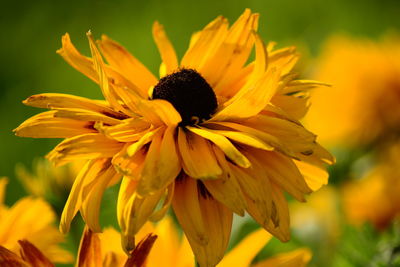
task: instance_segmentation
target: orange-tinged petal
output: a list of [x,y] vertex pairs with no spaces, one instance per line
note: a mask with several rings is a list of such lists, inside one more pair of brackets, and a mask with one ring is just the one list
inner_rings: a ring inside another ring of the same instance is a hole
[[215,180],[204,180],[202,181],[207,189],[215,199],[225,205],[234,212],[241,216],[244,216],[244,212],[247,206],[245,197],[235,176],[235,174],[232,174],[225,157],[222,151],[214,147],[214,150],[217,157],[220,165],[224,170],[222,174],[219,178]]
[[269,145],[258,138],[250,134],[237,131],[221,130],[216,130],[208,129],[209,132],[212,132],[226,137],[233,141],[250,146],[256,148],[264,150],[270,151],[274,150],[274,147]]
[[206,60],[215,53],[215,51],[221,44],[225,38],[228,31],[228,21],[224,17],[220,16],[211,22],[202,30],[196,34],[192,37],[190,46],[181,61],[181,66],[190,68],[199,69]]
[[209,121],[221,121],[244,118],[248,118],[256,115],[262,111],[267,105],[270,101],[272,97],[275,93],[278,86],[279,79],[280,75],[280,71],[275,68],[271,68],[259,79],[255,85],[250,87],[246,87],[244,91],[239,91],[235,96],[225,103],[221,110],[216,113]]
[[26,240],[22,240],[18,241],[21,247],[21,251],[20,251],[22,259],[28,263],[33,267],[53,267],[55,266],[47,257],[43,255],[41,251],[33,245],[33,244]]
[[262,226],[269,232],[279,239],[280,241],[285,242],[289,241],[290,237],[289,220],[289,213],[287,201],[281,189],[277,186],[271,183],[272,209],[270,218],[265,217],[264,211],[260,210],[256,207],[250,202],[248,202],[248,213]]
[[312,255],[311,251],[307,248],[301,248],[293,251],[279,254],[253,265],[253,267],[306,267],[311,259]]
[[207,178],[215,179],[219,175],[223,173],[217,162],[213,151],[211,145],[209,141],[191,132],[179,127],[178,131],[178,145],[183,167],[185,173],[194,178],[209,179]]
[[90,161],[82,168],[75,181],[72,187],[67,201],[65,205],[61,216],[60,223],[60,231],[63,233],[67,233],[70,227],[70,223],[80,208],[82,204],[82,197],[83,191],[86,186],[91,184],[95,179],[110,167],[110,162],[106,159],[101,159],[97,160]]
[[177,152],[175,144],[175,136],[176,126],[171,126],[166,128],[165,133],[158,132],[151,142],[146,158],[137,189],[138,194],[144,196],[164,188],[170,184],[178,175],[181,169],[180,161]]
[[0,177],[0,207],[4,204],[5,198],[5,194],[6,186],[8,183],[8,179],[4,177]]
[[108,36],[103,35],[101,41],[99,41],[99,45],[102,52],[109,64],[126,77],[134,84],[140,89],[141,96],[146,99],[148,89],[156,84],[157,84],[157,80],[153,74],[137,59],[131,54],[122,46],[116,42],[107,37]]
[[56,111],[48,111],[36,115],[28,119],[15,129],[14,131],[16,135],[21,137],[44,138],[67,138],[88,133],[92,133],[96,132],[93,126],[94,122],[82,121],[78,121],[66,118],[56,118],[55,115]]
[[54,117],[59,118],[64,118],[81,121],[92,122],[94,123],[92,124],[98,123],[102,123],[110,125],[113,125],[121,123],[121,120],[111,117],[95,112],[84,109],[72,108],[55,108],[54,111],[55,109]]
[[173,106],[170,102],[160,99],[150,100],[151,101],[146,100],[139,102],[137,107],[142,115],[150,122],[154,125],[157,126],[165,125],[169,126],[176,125],[182,120],[180,115]]
[[81,240],[79,248],[78,258],[76,263],[76,267],[95,267],[102,266],[102,258],[101,243],[99,237],[94,233],[87,227],[85,227]]
[[254,40],[251,36],[252,32],[257,29],[258,19],[258,14],[252,14],[250,10],[246,9],[240,17],[232,26],[221,44],[215,48],[215,52],[211,55],[207,57],[207,61],[198,69],[200,73],[204,74],[204,76],[213,88],[214,88],[217,83],[232,75],[236,75],[238,72],[246,62],[253,46]]
[[67,32],[62,38],[62,48],[56,51],[61,55],[70,65],[88,77],[96,82],[98,81],[98,76],[96,71],[94,68],[93,63],[91,59],[80,54],[78,50],[74,46],[71,41],[70,37]]
[[113,179],[117,179],[120,175],[116,173],[114,168],[110,163],[110,167],[98,176],[91,184],[84,188],[82,196],[82,205],[80,209],[83,218],[85,222],[88,226],[93,232],[101,232],[101,227],[99,223],[100,206],[103,194],[105,190]]
[[173,202],[173,207],[176,215],[187,237],[198,262],[202,266],[215,266],[222,258],[227,247],[230,235],[232,220],[232,212],[213,198],[201,183],[200,181],[189,177],[185,177],[176,182],[175,195]]
[[222,135],[211,132],[204,128],[199,128],[187,126],[186,128],[190,130],[192,132],[204,138],[209,140],[219,147],[225,154],[226,156],[237,164],[242,167],[247,168],[251,165],[247,158],[225,137]]
[[166,194],[166,190],[160,190],[146,197],[141,197],[135,192],[137,187],[137,181],[127,177],[124,177],[120,187],[117,206],[117,212],[119,224],[121,228],[122,244],[123,248],[127,253],[133,250],[135,246],[134,240],[134,236],[152,215],[160,201]]
[[116,140],[120,142],[125,142],[125,143],[138,141],[143,135],[152,129],[151,125],[147,122],[142,119],[144,118],[131,118],[125,120],[121,123],[112,126],[98,125],[97,129],[102,133],[111,139]]
[[98,77],[98,81],[104,97],[113,108],[119,111],[123,111],[129,113],[118,101],[118,97],[109,83],[109,79],[106,72],[104,67],[104,63],[99,51],[98,50],[92,36],[89,31],[87,34],[89,40],[89,44],[93,60],[93,66],[97,73]]
[[54,148],[47,156],[48,159],[56,164],[57,166],[78,159],[87,159],[106,158],[114,156],[118,152],[122,149],[124,143],[117,142],[108,138],[101,134],[93,133],[88,133],[90,134],[85,134],[66,139]]
[[275,152],[266,152],[254,150],[251,153],[259,160],[260,164],[264,166],[265,171],[265,175],[272,181],[290,194],[299,201],[304,202],[305,200],[304,195],[313,192],[308,186],[304,178],[293,161],[293,160],[285,156]]
[[270,240],[273,237],[263,229],[259,229],[249,234],[237,245],[227,254],[225,256],[221,262],[216,266],[221,267],[229,267],[233,266],[238,267],[245,267],[254,266],[250,264],[252,261],[259,252]]
[[318,190],[319,189],[324,185],[328,184],[328,179],[329,175],[325,168],[321,168],[305,162],[299,161],[294,161],[294,162],[297,166],[304,177],[305,180],[308,186],[314,191]]
[[162,130],[161,128],[157,128],[144,134],[139,140],[131,145],[128,146],[126,150],[127,155],[131,157],[135,155],[142,147],[148,143],[153,140],[154,136],[160,131]]
[[127,118],[124,114],[114,111],[111,107],[100,101],[93,100],[86,98],[72,95],[55,93],[44,93],[42,94],[33,95],[23,101],[24,104],[30,106],[41,108],[73,108],[84,109],[103,114],[104,115],[118,119],[122,119]]
[[164,30],[164,27],[156,21],[153,25],[153,37],[155,41],[159,51],[161,55],[162,60],[165,65],[167,73],[167,74],[171,74],[173,72],[178,69],[178,62],[177,57],[175,51]]

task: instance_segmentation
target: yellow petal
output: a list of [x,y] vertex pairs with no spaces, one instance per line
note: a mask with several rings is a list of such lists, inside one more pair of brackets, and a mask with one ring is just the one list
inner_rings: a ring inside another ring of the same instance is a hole
[[55,115],[56,111],[48,111],[36,115],[28,119],[15,129],[13,130],[17,136],[23,137],[44,138],[67,138],[88,133],[92,133],[96,132],[93,126],[94,122],[82,121],[78,121],[66,118],[56,118]]
[[173,207],[178,220],[184,231],[187,237],[198,262],[202,266],[215,266],[222,258],[227,247],[230,235],[232,220],[232,212],[223,205],[212,198],[203,185],[199,185],[200,181],[187,177],[185,177],[176,182],[175,195],[173,202]]
[[208,129],[208,131],[217,134],[222,135],[238,143],[244,144],[252,147],[264,150],[270,151],[274,150],[274,147],[267,144],[261,140],[254,136],[250,134],[237,131],[220,130],[216,130]]
[[225,103],[224,102],[224,107],[213,116],[210,121],[221,121],[244,118],[248,118],[256,115],[262,111],[267,105],[270,101],[272,97],[276,92],[280,76],[280,72],[276,69],[272,68],[265,73],[257,82],[254,86],[248,87],[243,90],[238,92],[234,97]]
[[325,168],[321,168],[305,162],[299,161],[294,161],[297,166],[304,177],[307,184],[313,191],[315,191],[319,189],[324,185],[328,184],[328,179],[329,175]]
[[175,141],[175,133],[176,129],[175,126],[170,126],[162,133],[161,131],[156,134],[151,143],[146,158],[139,182],[137,190],[138,193],[143,196],[164,188],[170,184],[178,175],[181,169],[180,161],[176,150]]
[[261,165],[265,166],[265,175],[272,181],[290,194],[299,201],[304,202],[305,200],[304,195],[313,192],[306,183],[305,180],[295,164],[291,159],[279,153],[273,152],[265,152],[254,150],[252,150],[252,154],[258,159]]
[[182,59],[181,64],[182,66],[196,69],[200,69],[202,65],[215,51],[221,44],[225,37],[228,32],[228,21],[224,17],[220,16],[211,22],[201,31],[196,34],[194,39],[192,36],[190,48],[187,51]]
[[117,141],[126,143],[138,141],[142,136],[152,129],[151,125],[145,121],[141,118],[129,118],[131,119],[126,119],[122,122],[116,125],[110,126],[103,125],[97,124],[96,130],[97,129],[106,136]]
[[85,222],[88,226],[93,232],[101,232],[101,227],[99,223],[99,218],[101,201],[105,190],[113,179],[117,179],[120,175],[116,173],[114,167],[110,164],[109,168],[98,174],[97,178],[86,188],[85,187],[85,192],[82,196],[82,205],[80,209],[83,218]]
[[177,57],[175,51],[164,30],[164,27],[161,25],[156,21],[153,25],[153,37],[155,41],[159,51],[161,55],[162,60],[166,67],[167,73],[169,74],[173,72],[178,69],[178,62]]
[[63,233],[67,233],[70,227],[70,223],[80,208],[82,204],[82,196],[84,187],[93,182],[103,171],[108,169],[110,165],[109,160],[101,159],[97,160],[90,161],[82,168],[77,177],[72,187],[67,201],[65,205],[61,216],[60,223],[60,231]]
[[63,118],[67,118],[80,121],[90,121],[94,123],[102,123],[110,125],[113,125],[121,123],[121,120],[111,117],[95,112],[84,109],[70,108],[55,108],[56,113],[55,111],[54,117]]
[[163,129],[160,128],[158,128],[151,131],[149,131],[142,135],[139,140],[131,145],[128,146],[126,150],[128,156],[132,157],[133,156],[145,145],[151,141],[152,141],[155,134],[156,134]]
[[307,248],[301,248],[290,252],[282,253],[272,257],[253,265],[253,267],[306,267],[311,259],[312,255],[311,251]]
[[128,118],[123,114],[115,111],[110,107],[104,103],[86,98],[72,95],[55,93],[42,93],[44,94],[33,95],[23,101],[24,104],[30,106],[41,108],[75,108],[88,110],[103,114],[107,116],[119,119]]
[[1,177],[0,180],[0,207],[4,204],[5,198],[5,194],[6,186],[8,183],[8,179],[4,177]]
[[222,173],[222,171],[217,162],[213,151],[210,143],[206,140],[198,135],[194,134],[189,131],[185,131],[183,128],[179,127],[178,138],[178,143],[179,151],[182,161],[182,165],[185,173],[194,178],[200,178],[204,179],[211,178],[215,178]]
[[285,242],[289,241],[290,237],[289,222],[289,212],[288,208],[287,201],[281,189],[277,186],[271,183],[272,209],[270,218],[266,218],[264,211],[260,210],[252,203],[248,201],[248,213],[262,226],[269,232],[279,239],[280,241]]
[[202,73],[211,86],[214,88],[217,83],[225,78],[236,74],[246,62],[253,46],[254,40],[251,36],[252,32],[257,29],[258,19],[258,14],[252,14],[250,10],[246,9],[244,12],[223,37],[226,37],[221,42],[220,40],[217,47],[213,48],[214,52],[207,57],[207,61],[199,68],[199,72]]
[[113,90],[109,83],[109,79],[106,72],[104,68],[104,63],[100,54],[96,46],[92,36],[90,32],[87,33],[87,34],[89,41],[90,48],[93,60],[93,66],[97,73],[98,77],[98,81],[104,97],[110,104],[113,108],[118,110],[119,111],[126,111],[126,109],[122,107],[120,103],[118,101],[118,97]]
[[157,99],[151,101],[146,100],[139,102],[137,107],[142,115],[150,122],[154,125],[157,126],[165,125],[169,126],[176,125],[182,120],[180,114],[176,110],[171,103],[165,100]]
[[217,266],[220,267],[229,267],[233,266],[238,267],[245,267],[252,266],[251,262],[264,246],[268,243],[272,236],[263,229],[259,229],[249,234],[237,245],[229,252]]
[[74,46],[71,41],[68,32],[62,38],[62,48],[56,52],[61,55],[70,65],[88,77],[96,82],[98,81],[98,76],[93,66],[93,63],[91,59],[80,54],[78,50]]
[[221,152],[218,148],[214,148],[214,151],[218,159],[220,165],[224,171],[219,179],[213,180],[203,180],[204,185],[214,198],[225,205],[234,212],[241,216],[244,216],[244,212],[247,206],[245,196],[244,196],[236,177],[235,174],[232,174],[225,157],[222,151]]
[[157,80],[151,72],[137,59],[131,54],[122,46],[116,42],[107,37],[103,35],[102,39],[99,43],[100,48],[103,54],[111,66],[112,66],[123,75],[127,78],[140,89],[141,95],[143,98],[147,98],[147,90],[152,86],[157,85]]
[[192,132],[204,138],[209,140],[219,147],[224,152],[226,156],[237,164],[242,167],[247,168],[250,166],[250,162],[248,160],[230,141],[225,137],[219,134],[216,134],[211,132],[206,129],[187,126],[186,128],[188,129]]
[[123,148],[123,144],[107,138],[103,134],[91,133],[89,134],[85,134],[66,139],[54,148],[47,156],[48,159],[53,162],[57,165],[61,165],[70,161],[78,159],[86,159],[107,158],[112,157]]
[[[135,246],[134,241],[134,236],[139,230],[146,222],[153,213],[161,199],[165,194],[165,190],[161,190],[151,195],[144,197],[139,196],[136,192],[130,197],[124,209],[123,216],[123,225],[125,225],[125,229],[121,227],[122,243],[124,250],[128,252],[132,250]],[[123,205],[121,204],[118,203],[118,205]]]

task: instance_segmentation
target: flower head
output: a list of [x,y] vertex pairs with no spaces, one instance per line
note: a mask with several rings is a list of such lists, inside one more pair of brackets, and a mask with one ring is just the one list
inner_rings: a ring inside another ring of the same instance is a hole
[[[75,181],[61,219],[61,231],[67,232],[71,221],[79,209],[89,227],[97,233],[101,230],[98,219],[102,194],[106,188],[122,179],[118,200],[118,218],[122,231],[124,248],[129,251],[134,248],[133,237],[148,220],[159,220],[171,205],[201,266],[211,266],[219,262],[228,244],[231,228],[233,212],[242,216],[246,211],[268,231],[283,241],[289,240],[289,215],[284,191],[303,202],[304,196],[328,182],[324,164],[333,162],[332,156],[316,142],[316,136],[304,128],[298,120],[304,116],[308,107],[308,90],[322,84],[314,81],[298,80],[292,70],[299,56],[293,47],[274,50],[274,44],[265,45],[257,33],[258,16],[247,9],[231,27],[224,17],[219,17],[210,23],[201,31],[193,35],[188,49],[180,62],[162,26],[156,22],[153,27],[153,37],[161,53],[160,81],[123,47],[104,35],[97,45],[89,32],[88,36],[92,57],[86,57],[80,54],[72,44],[68,34],[62,38],[63,47],[57,52],[71,65],[99,84],[105,99],[100,101],[62,94],[42,94],[29,97],[24,103],[32,106],[52,109],[27,120],[15,130],[18,136],[65,138],[47,157],[58,165],[84,158],[87,162]],[[254,46],[255,61],[247,62]],[[103,60],[101,54],[106,58],[108,65]]]

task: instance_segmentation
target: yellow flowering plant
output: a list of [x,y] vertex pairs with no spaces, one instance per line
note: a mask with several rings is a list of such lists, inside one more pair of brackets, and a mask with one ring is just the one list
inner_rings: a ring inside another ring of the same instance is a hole
[[[318,189],[328,181],[325,165],[334,163],[334,159],[316,140],[316,135],[306,129],[299,121],[308,111],[309,90],[327,84],[310,80],[299,80],[293,68],[299,57],[294,47],[275,49],[275,43],[264,44],[257,32],[259,16],[247,9],[232,26],[221,16],[212,21],[203,29],[192,36],[188,49],[179,63],[174,49],[162,26],[157,21],[153,26],[153,36],[161,55],[160,78],[156,77],[121,45],[105,36],[96,42],[89,31],[88,35],[91,57],[83,56],[73,45],[68,34],[62,37],[62,47],[58,52],[70,65],[100,85],[105,100],[94,100],[66,94],[50,93],[34,95],[24,101],[25,105],[50,109],[23,122],[15,131],[17,136],[40,138],[66,138],[46,156],[58,166],[78,160],[87,160],[75,180],[61,218],[60,228],[63,233],[68,232],[73,218],[79,210],[91,231],[99,233],[102,229],[98,220],[103,192],[109,187],[120,182],[117,210],[118,221],[121,228],[123,248],[129,253],[135,246],[133,238],[148,220],[160,220],[171,205],[196,257],[201,266],[214,266],[222,259],[230,237],[233,213],[243,216],[246,212],[265,229],[282,241],[289,241],[289,211],[285,191],[298,201],[305,201],[304,196]],[[253,48],[256,59],[248,61]]]

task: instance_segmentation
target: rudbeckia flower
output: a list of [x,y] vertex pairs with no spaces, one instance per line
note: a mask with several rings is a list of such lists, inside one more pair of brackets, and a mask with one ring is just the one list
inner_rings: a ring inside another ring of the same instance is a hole
[[[88,32],[91,57],[82,56],[72,44],[68,34],[62,37],[63,46],[58,52],[69,64],[100,85],[105,100],[95,100],[63,94],[38,94],[30,97],[23,102],[31,106],[52,109],[26,120],[14,131],[20,136],[43,138],[65,138],[47,157],[57,165],[84,158],[88,162],[76,178],[61,219],[61,230],[66,233],[74,216],[79,211],[93,232],[102,231],[98,220],[102,195],[106,188],[122,180],[119,192],[117,212],[125,250],[129,251],[134,248],[133,237],[148,220],[157,220],[163,217],[171,204],[178,219],[200,264],[204,266],[215,265],[222,257],[229,241],[233,213],[243,215],[247,212],[268,231],[283,241],[289,240],[289,213],[284,191],[303,202],[304,196],[327,183],[326,163],[332,163],[333,157],[316,142],[316,135],[305,129],[299,121],[308,110],[308,90],[324,84],[315,81],[298,80],[292,70],[299,56],[293,47],[274,50],[274,43],[265,45],[257,33],[258,16],[247,9],[231,27],[225,17],[218,17],[199,32],[192,36],[188,50],[179,63],[173,47],[161,25],[156,22],[153,27],[153,36],[161,55],[160,80],[156,77],[123,47],[105,36],[96,43]],[[254,46],[255,60],[247,62]]]
[[11,251],[11,253],[19,253],[19,246],[33,244],[49,259],[54,262],[61,263],[68,263],[73,261],[72,255],[68,252],[60,247],[60,243],[65,240],[62,235],[53,224],[56,219],[56,215],[51,208],[49,204],[39,198],[27,197],[22,198],[11,207],[7,207],[4,203],[5,191],[7,180],[6,178],[0,178],[0,247],[2,247],[0,254],[6,250]]
[[304,121],[307,126],[319,133],[319,141],[325,145],[351,147],[359,145],[367,145],[373,142],[385,140],[390,136],[398,136],[400,121],[400,37],[388,36],[380,42],[375,42],[370,40],[356,39],[343,36],[336,36],[329,39],[323,49],[323,53],[318,60],[314,78],[332,82],[333,86],[327,90],[314,90],[312,94],[313,103]]

